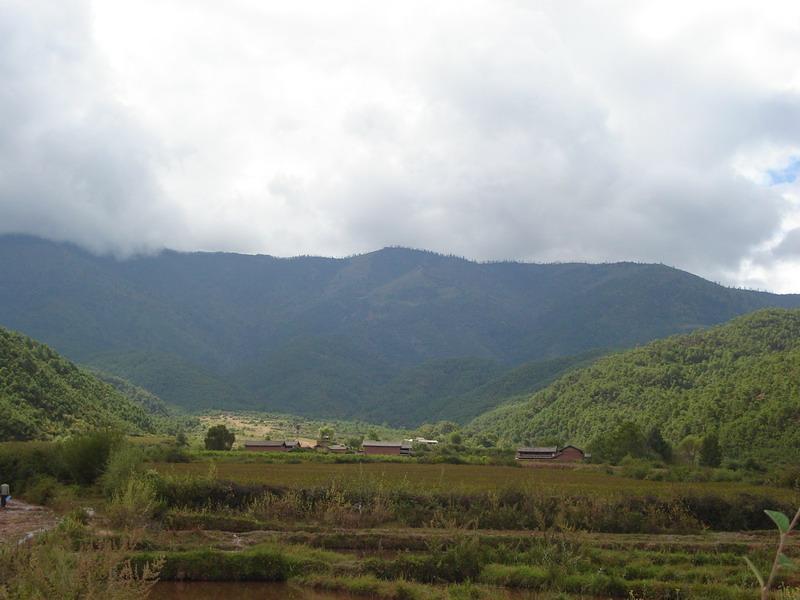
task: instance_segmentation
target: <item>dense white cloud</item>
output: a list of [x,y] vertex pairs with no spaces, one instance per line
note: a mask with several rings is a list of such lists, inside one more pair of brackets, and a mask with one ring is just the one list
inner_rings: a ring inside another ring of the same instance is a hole
[[0,231],[26,231],[124,253],[162,246],[292,254],[347,254],[391,244],[409,245],[485,259],[662,261],[726,282],[785,291],[800,291],[800,256],[795,249],[800,208],[792,167],[800,154],[800,5],[789,2],[528,2],[503,0],[291,2],[238,1],[108,0],[92,3],[0,3],[0,76],[13,85],[0,99]]

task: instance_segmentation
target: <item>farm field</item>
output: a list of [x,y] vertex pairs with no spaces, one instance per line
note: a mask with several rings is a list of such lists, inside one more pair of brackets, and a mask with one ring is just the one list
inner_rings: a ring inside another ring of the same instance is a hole
[[[745,556],[765,571],[774,557],[777,534],[764,509],[796,511],[800,498],[792,487],[758,486],[741,482],[672,482],[629,478],[616,468],[590,465],[526,467],[416,462],[422,458],[341,457],[311,452],[270,454],[198,451],[178,456],[183,462],[167,462],[170,452],[159,438],[125,441],[103,461],[94,452],[108,432],[77,440],[88,451],[73,455],[69,443],[30,442],[0,445],[0,458],[22,498],[34,504],[48,504],[61,521],[35,545],[12,550],[22,554],[4,567],[93,554],[99,570],[108,551],[110,561],[129,559],[136,566],[157,565],[159,581],[150,597],[277,597],[301,600],[523,600],[631,599],[640,600],[743,600],[756,597],[756,583],[744,560]],[[46,470],[74,456],[96,460],[106,471],[91,483],[63,485],[68,473]],[[800,581],[796,572],[781,571],[776,584],[796,587]],[[783,550],[792,559],[799,554],[798,540],[792,538]],[[126,479],[107,492],[121,468]],[[710,477],[715,471],[697,469],[693,476]],[[503,458],[475,453],[474,460]],[[73,554],[75,540],[82,540],[80,554]],[[796,596],[782,594],[781,600],[796,600]]]
[[[800,494],[790,489],[746,484],[739,482],[676,482],[631,479],[608,473],[603,468],[587,467],[570,468],[540,467],[529,468],[485,465],[469,465],[402,463],[397,462],[329,463],[308,462],[286,463],[258,462],[246,463],[221,460],[213,463],[217,478],[244,484],[258,484],[294,488],[325,487],[337,484],[347,487],[362,485],[387,489],[402,489],[414,491],[482,492],[513,488],[541,495],[598,495],[606,497],[637,495],[651,495],[664,498],[696,494],[713,494],[720,495],[741,494],[766,495],[789,503],[796,502]],[[212,463],[208,460],[188,463],[153,463],[153,468],[163,475],[180,476],[202,476],[208,473]]]

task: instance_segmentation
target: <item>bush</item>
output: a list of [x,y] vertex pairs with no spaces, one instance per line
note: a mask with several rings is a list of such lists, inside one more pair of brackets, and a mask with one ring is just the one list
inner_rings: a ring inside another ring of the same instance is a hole
[[101,598],[105,600],[144,600],[149,596],[150,590],[158,578],[161,562],[158,556],[143,562],[135,569],[128,557],[133,545],[124,541],[101,540],[87,541],[85,527],[67,518],[56,530],[44,534],[29,544],[0,546],[0,598]]
[[152,518],[158,506],[155,487],[147,477],[139,476],[130,476],[122,488],[114,492],[113,497],[107,509],[107,514],[112,527],[126,529],[142,527]]
[[[161,580],[218,581],[286,581],[293,573],[294,565],[280,550],[271,549],[256,549],[232,553],[214,550],[201,550],[177,552],[169,552],[163,555],[165,560],[161,573]],[[134,564],[148,564],[158,557],[151,553],[141,553],[134,558]]]
[[211,427],[207,432],[204,442],[206,450],[229,451],[232,447],[235,440],[235,435],[227,429],[225,425],[220,424]]
[[82,485],[93,484],[103,473],[113,450],[119,446],[122,440],[122,435],[118,432],[111,430],[100,430],[85,434],[74,436],[61,444],[60,451],[61,461],[64,467],[65,473],[72,481]]
[[43,475],[58,476],[61,472],[58,448],[56,444],[45,442],[13,442],[11,443],[0,443],[0,473],[3,479],[2,483],[8,483],[12,486],[12,490],[23,488]]
[[133,475],[141,471],[141,467],[144,461],[144,450],[140,447],[129,445],[122,445],[114,450],[110,456],[102,478],[103,490],[107,498],[112,498],[117,491],[122,489]]
[[651,470],[651,464],[649,461],[641,459],[637,459],[627,455],[621,462],[622,469],[621,472],[622,476],[640,480],[647,478]]
[[55,478],[49,475],[42,475],[36,479],[26,487],[25,494],[27,500],[33,504],[46,505],[50,504],[59,494],[61,486]]

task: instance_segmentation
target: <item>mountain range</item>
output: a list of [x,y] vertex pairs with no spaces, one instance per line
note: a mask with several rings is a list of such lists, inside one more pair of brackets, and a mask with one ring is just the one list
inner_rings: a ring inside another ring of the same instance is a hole
[[94,255],[73,245],[24,236],[0,236],[0,324],[45,342],[72,360],[129,380],[171,403],[190,409],[229,408],[269,410],[321,417],[360,418],[406,426],[437,419],[468,420],[513,396],[530,394],[573,367],[587,364],[606,351],[633,347],[661,337],[707,327],[764,307],[800,307],[800,295],[780,295],[723,287],[686,272],[659,264],[537,264],[510,262],[482,263],[405,248],[390,248],[342,259],[311,257],[279,258],[261,255],[169,251],[126,259]]

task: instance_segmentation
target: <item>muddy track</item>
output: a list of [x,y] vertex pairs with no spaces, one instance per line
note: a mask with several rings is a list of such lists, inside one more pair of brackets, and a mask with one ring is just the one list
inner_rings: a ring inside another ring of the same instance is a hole
[[47,508],[23,502],[13,498],[5,509],[0,509],[0,543],[17,542],[37,533],[52,528],[57,523],[57,519],[53,512]]

